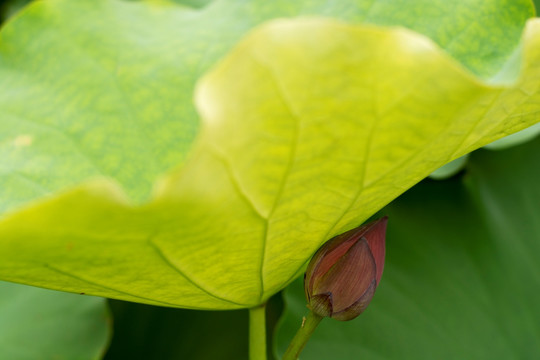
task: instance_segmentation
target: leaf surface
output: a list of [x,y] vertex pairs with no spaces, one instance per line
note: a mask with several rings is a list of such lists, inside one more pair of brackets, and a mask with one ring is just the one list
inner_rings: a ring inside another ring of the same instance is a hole
[[[217,0],[201,10],[156,3],[133,3],[115,0],[86,0],[80,1],[52,0],[33,4],[5,25],[0,36],[0,110],[0,151],[1,213],[14,209],[30,201],[99,176],[112,178],[121,185],[130,198],[137,202],[148,199],[157,176],[184,162],[199,128],[199,120],[192,103],[194,85],[197,79],[240,40],[250,29],[268,19],[304,15],[320,15],[336,17],[349,21],[408,27],[430,37],[450,54],[482,77],[492,77],[515,51],[525,21],[535,13],[529,1],[489,0],[464,2],[457,5],[444,1],[416,0],[415,5],[384,1],[358,0],[350,2],[313,0],[295,1],[281,0],[270,3],[264,0],[240,2],[233,0]],[[418,8],[426,13],[420,19],[417,13]],[[492,12],[503,7],[505,12]],[[455,17],[445,16],[451,11]]]
[[[537,122],[540,65],[539,23],[531,20],[520,44],[512,40],[531,11],[530,2],[508,4],[500,25],[492,21],[490,9],[508,2],[474,2],[472,8],[456,7],[456,22],[440,27],[451,16],[437,17],[446,2],[434,2],[421,22],[411,6],[407,12],[388,12],[388,2],[364,3],[292,2],[215,2],[201,10],[108,1],[47,1],[29,8],[2,30],[0,41],[0,86],[7,90],[0,97],[2,137],[0,178],[3,215],[0,225],[0,278],[57,289],[161,305],[209,309],[250,307],[263,302],[297,276],[309,257],[325,239],[354,227],[439,166],[478,147]],[[195,79],[256,23],[272,17],[300,14],[339,14],[347,20],[410,26],[432,37],[435,42],[408,29],[346,24],[332,19],[308,18],[276,21],[254,30],[200,82],[195,97],[202,125],[200,130],[191,98]],[[157,176],[179,162],[184,165],[157,183],[151,196],[151,185]],[[489,28],[462,27],[473,16]],[[499,30],[508,34],[504,41],[489,42]],[[510,71],[502,65],[508,58],[523,60],[510,62],[518,71]],[[448,56],[452,53],[468,70]]]

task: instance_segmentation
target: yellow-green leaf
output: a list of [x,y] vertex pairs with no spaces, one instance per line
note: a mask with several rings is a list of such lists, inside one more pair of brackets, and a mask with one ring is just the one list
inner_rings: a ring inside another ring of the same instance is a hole
[[6,280],[155,304],[200,308],[225,308],[248,307],[264,301],[294,278],[309,257],[324,240],[359,223],[441,165],[495,139],[534,123],[539,106],[538,79],[540,72],[539,22],[530,21],[523,39],[523,67],[521,77],[508,86],[489,86],[473,76],[426,38],[406,29],[351,25],[327,19],[313,18],[277,21],[257,29],[199,83],[196,102],[203,120],[202,133],[184,166],[161,182],[150,204],[132,207],[119,189],[106,180],[91,182],[7,216],[0,222],[1,277]]
[[[147,23],[141,32],[120,31],[123,40],[102,35],[93,39],[96,29],[117,23],[110,12],[99,24],[83,23],[89,37],[77,38],[80,43],[59,45],[73,62],[85,59],[80,68],[56,81],[56,73],[41,73],[37,83],[15,64],[29,54],[17,54],[4,45],[1,66],[11,69],[4,88],[12,90],[0,102],[10,112],[1,122],[8,133],[3,149],[8,158],[3,184],[15,190],[3,190],[8,203],[0,225],[0,278],[34,285],[161,305],[209,309],[249,307],[263,302],[293,279],[320,244],[328,238],[358,224],[441,165],[491,141],[535,123],[539,105],[540,46],[539,23],[531,20],[515,58],[523,61],[520,78],[515,78],[520,62],[511,61],[501,74],[497,71],[514,49],[507,45],[495,62],[474,63],[474,50],[459,58],[484,81],[458,63],[428,38],[406,29],[347,24],[330,19],[310,18],[274,21],[255,30],[201,80],[195,98],[203,125],[194,146],[186,133],[194,134],[196,126],[193,108],[182,106],[191,95],[191,83],[198,72],[187,72],[190,78],[173,93],[176,69],[173,65],[177,52],[166,52],[167,72],[144,66],[146,60],[155,65],[150,55],[167,49],[165,40],[152,44],[154,28]],[[26,20],[39,19],[44,27],[57,18],[61,30],[80,26],[63,24],[60,7],[42,5],[53,13],[45,18],[37,6],[26,13]],[[101,1],[96,8],[83,1],[94,20],[104,8],[132,9],[121,17],[125,26],[141,7]],[[81,87],[76,75],[97,67],[105,69],[100,78],[89,76],[81,84],[111,91],[74,95]],[[9,107],[6,99],[29,99],[34,90],[45,111]],[[158,183],[150,200],[145,203],[153,178],[178,161],[184,165]],[[126,43],[153,50],[134,57],[114,50]],[[194,51],[192,62],[183,63],[181,70],[204,63],[204,52]],[[80,54],[89,38],[99,57],[85,57]],[[151,18],[169,18],[164,8],[147,7]],[[16,35],[17,21],[2,31],[3,40]],[[476,47],[475,43],[456,39],[454,45]],[[183,20],[196,19],[199,13],[189,11]],[[73,3],[60,2],[69,9],[82,9]],[[43,52],[44,45],[27,40]],[[40,199],[46,187],[52,195]],[[55,94],[49,104],[44,93]],[[167,106],[158,100],[165,95]]]
[[192,102],[194,82],[253,27],[272,18],[305,15],[322,15],[340,18],[347,21],[407,27],[426,35],[479,76],[486,78],[496,75],[514,52],[526,19],[535,14],[530,0],[469,0],[457,4],[444,0],[345,1],[339,0],[247,0],[216,0],[200,11],[153,1],[136,3],[114,0],[48,0],[35,2],[4,25],[0,35],[0,213],[8,212],[44,195],[57,192],[91,178],[106,176],[118,182],[130,198],[139,203],[148,199],[156,177],[183,163],[198,132],[199,120]]

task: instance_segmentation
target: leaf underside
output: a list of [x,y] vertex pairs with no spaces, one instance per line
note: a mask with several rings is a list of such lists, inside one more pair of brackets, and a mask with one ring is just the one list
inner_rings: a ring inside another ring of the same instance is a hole
[[[413,9],[388,15],[386,2],[358,2],[345,6],[338,2],[248,2],[216,1],[201,10],[111,1],[50,1],[31,6],[7,25],[0,34],[0,140],[0,172],[2,220],[0,226],[0,279],[51,288],[167,306],[210,309],[250,307],[262,302],[293,280],[322,241],[357,225],[441,165],[487,143],[535,123],[539,107],[540,48],[539,23],[531,19],[519,44],[519,34],[532,9],[528,2],[476,1],[476,14],[458,5],[453,22],[449,16],[412,21]],[[352,22],[409,26],[434,40],[405,29],[351,24],[326,18],[309,17],[274,21],[255,29],[201,79],[193,96],[194,82],[249,29],[267,18],[298,15],[333,15]],[[495,23],[487,14],[493,6],[507,5],[507,10]],[[153,185],[155,178],[177,164],[183,164]],[[446,4],[432,1],[427,9],[442,11]],[[486,27],[463,26],[473,16]],[[504,61],[517,56],[518,60],[510,71]],[[490,42],[502,30],[506,40]],[[191,101],[194,96],[200,120]]]

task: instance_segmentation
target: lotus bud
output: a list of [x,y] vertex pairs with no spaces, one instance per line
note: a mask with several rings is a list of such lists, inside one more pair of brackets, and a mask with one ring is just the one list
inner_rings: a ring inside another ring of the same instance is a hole
[[309,309],[320,317],[329,317],[343,321],[351,320],[361,314],[369,304],[380,281],[384,266],[387,217],[383,218],[354,229],[337,236],[328,241],[315,253],[308,266],[304,279],[304,287]]

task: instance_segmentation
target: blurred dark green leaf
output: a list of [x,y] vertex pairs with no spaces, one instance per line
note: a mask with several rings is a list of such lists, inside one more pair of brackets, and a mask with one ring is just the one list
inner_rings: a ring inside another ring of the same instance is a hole
[[0,359],[5,360],[88,360],[101,358],[108,344],[110,335],[110,316],[106,306],[105,299],[71,294],[4,282],[0,282]]
[[[190,359],[204,360],[225,359],[248,359],[248,310],[228,311],[203,311],[187,310],[154,306],[115,300],[111,300],[110,305],[114,320],[114,335],[109,350],[104,359],[109,360],[143,360],[152,359],[167,360]],[[267,305],[267,331],[271,343],[274,328],[282,312],[282,297],[278,295],[271,298]],[[267,350],[272,351],[270,345]]]
[[[540,169],[538,162],[540,139],[502,152],[479,151],[472,156],[465,176],[441,182],[424,181],[383,210],[390,217],[387,240],[387,261],[384,275],[370,307],[357,320],[344,323],[325,319],[306,348],[301,359],[535,359],[540,358],[540,307],[540,186]],[[286,314],[278,334],[277,348],[281,354],[306,312],[301,280],[286,289]]]
[[23,7],[31,2],[31,0],[0,0],[0,24],[16,13],[23,8]]
[[247,310],[231,311],[200,311],[177,309],[161,307],[118,301],[110,301],[110,305],[114,319],[114,336],[109,350],[104,359],[109,360],[142,360],[157,359],[161,360],[186,359],[248,359],[248,315]]

